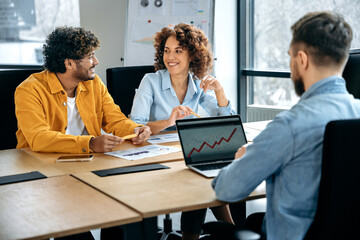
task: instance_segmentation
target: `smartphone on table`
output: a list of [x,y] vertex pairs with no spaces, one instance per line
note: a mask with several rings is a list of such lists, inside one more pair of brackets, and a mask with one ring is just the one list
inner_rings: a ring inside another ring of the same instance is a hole
[[93,155],[89,154],[85,155],[67,155],[59,156],[56,161],[57,162],[80,162],[91,161],[93,159]]

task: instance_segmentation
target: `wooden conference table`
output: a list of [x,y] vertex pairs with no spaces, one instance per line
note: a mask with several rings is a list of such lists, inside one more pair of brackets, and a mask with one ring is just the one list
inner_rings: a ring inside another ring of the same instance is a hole
[[[101,153],[94,153],[94,159],[90,162],[85,162],[77,163],[79,162],[65,163],[56,163],[57,158],[62,155],[70,155],[72,154],[52,153],[40,153],[32,151],[30,148],[25,148],[21,150],[23,150],[29,154],[40,160],[41,160],[42,164],[48,165],[51,168],[56,169],[64,174],[68,174],[98,170],[105,169],[120,167],[140,165],[154,163],[160,163],[176,161],[183,161],[183,156],[181,151],[164,155],[148,158],[140,159],[142,160],[131,161],[111,156]],[[253,138],[263,130],[270,121],[258,121],[260,122],[245,123],[243,124],[248,141],[252,142]],[[139,145],[134,145],[128,140],[123,143],[114,149],[114,151],[125,150],[131,148],[145,146],[151,144],[147,143]],[[170,142],[168,143],[160,144],[160,145],[176,147],[181,149],[180,142]],[[175,133],[175,131],[171,132],[167,132],[164,134],[171,133]],[[55,173],[50,175],[53,176]]]
[[[204,208],[223,205],[224,203],[217,200],[211,185],[212,178],[206,178],[187,168],[183,161],[177,161],[162,164],[170,168],[160,170],[128,174],[115,175],[106,177],[100,177],[90,172],[85,172],[72,174],[77,178],[85,182],[108,195],[131,207],[141,213],[144,218],[151,217],[173,212],[183,211],[187,211]],[[264,188],[260,190],[256,190],[245,200],[250,200],[264,197],[265,193]]]
[[[53,153],[41,153],[32,151],[30,148],[21,149],[23,150],[32,156],[38,159],[43,163],[53,167],[59,170],[64,174],[71,174],[81,172],[88,172],[97,170],[114,168],[132,166],[148,164],[153,163],[158,163],[176,161],[183,160],[183,156],[181,152],[181,148],[179,142],[170,142],[168,143],[160,144],[160,145],[176,147],[180,149],[178,150],[180,151],[164,155],[160,155],[155,157],[146,158],[134,161],[127,160],[112,156],[101,153],[93,153],[94,157],[91,162],[76,162],[56,163],[57,158],[62,155],[71,155],[73,154]],[[133,145],[131,141],[127,140],[113,150],[115,151],[124,150],[132,148],[145,146],[151,144],[146,143],[139,145]]]
[[64,175],[64,173],[53,164],[47,164],[41,161],[35,157],[30,155],[24,151],[19,149],[10,149],[8,150],[4,150],[0,151],[0,176],[5,176],[30,172],[35,171],[39,171],[43,174],[48,177]]
[[137,212],[99,192],[82,182],[68,175],[53,177],[38,180],[9,184],[0,186],[0,239],[44,239],[52,237],[59,237],[88,231],[91,229],[109,227],[141,221],[142,217]]
[[[216,200],[211,184],[212,179],[206,178],[188,169],[185,165],[180,151],[175,153],[135,161],[131,161],[97,153],[91,162],[55,163],[57,156],[65,154],[51,153],[37,153],[27,149],[12,149],[0,151],[0,176],[25,172],[37,170],[50,178],[0,186],[0,206],[1,212],[0,239],[32,238],[36,239],[73,234],[95,228],[101,228],[139,221],[143,218],[152,218],[162,214],[199,209],[209,207],[223,205],[224,203]],[[161,170],[100,177],[91,172],[95,170],[146,164],[159,163],[170,168]],[[261,188],[254,191],[245,201],[265,197],[265,189]],[[117,150],[135,147],[129,142],[125,142]],[[164,144],[172,146],[179,146],[179,142]],[[21,226],[25,231],[14,230],[16,226]],[[72,217],[74,221],[67,221]],[[27,206],[26,208],[17,206]],[[56,204],[61,203],[60,207]]]
[[1,177],[38,171],[47,177],[43,179],[0,185],[0,239],[43,239],[70,235],[87,231],[97,228],[104,228],[142,221],[142,216],[137,212],[100,192],[73,177],[66,174],[54,164],[48,164],[20,149],[0,150],[0,175]]

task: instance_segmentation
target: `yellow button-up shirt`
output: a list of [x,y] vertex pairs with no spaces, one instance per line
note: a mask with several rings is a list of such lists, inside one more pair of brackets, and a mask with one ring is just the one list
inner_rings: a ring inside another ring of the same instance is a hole
[[101,129],[108,133],[111,133],[117,136],[122,136],[134,133],[135,128],[142,125],[136,124],[125,116],[114,102],[106,87],[98,76],[96,75],[95,79],[79,83],[76,89],[76,105],[89,135],[83,135],[75,136],[65,134],[67,126],[67,95],[60,82],[54,73],[46,70],[42,72],[33,74],[18,86],[15,92],[15,111],[18,123],[18,130],[16,134],[18,143],[16,148],[21,148],[30,147],[33,151],[50,152],[79,153],[90,153],[89,142],[92,137],[101,135]]

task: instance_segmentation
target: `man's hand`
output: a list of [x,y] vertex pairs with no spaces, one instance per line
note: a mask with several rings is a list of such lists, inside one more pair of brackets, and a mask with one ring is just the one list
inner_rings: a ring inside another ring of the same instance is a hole
[[94,152],[109,152],[113,150],[117,145],[122,143],[124,140],[121,138],[116,136],[110,135],[102,135],[97,137],[91,138],[89,145],[90,149]]
[[235,155],[235,159],[238,159],[242,157],[246,152],[246,151],[248,144],[246,144],[244,145],[238,149]]
[[146,141],[150,136],[152,132],[148,126],[141,126],[143,127],[139,127],[135,128],[134,133],[137,134],[137,137],[133,138],[132,139],[133,144],[140,144]]

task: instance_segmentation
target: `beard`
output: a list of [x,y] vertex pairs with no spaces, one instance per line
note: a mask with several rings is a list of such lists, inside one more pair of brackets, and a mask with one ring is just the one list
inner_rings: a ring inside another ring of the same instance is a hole
[[93,80],[95,77],[95,73],[93,77],[89,72],[91,68],[93,68],[96,66],[93,66],[89,69],[86,69],[82,67],[78,68],[78,72],[77,70],[73,75],[73,77],[82,81],[86,81]]
[[301,96],[305,91],[304,84],[302,78],[300,77],[301,78],[293,79],[293,81],[296,95],[297,94],[300,98]]
[[295,92],[300,98],[301,96],[305,91],[304,83],[302,78],[299,73],[298,69],[297,64],[295,64],[293,70],[291,74],[291,77],[293,81]]

